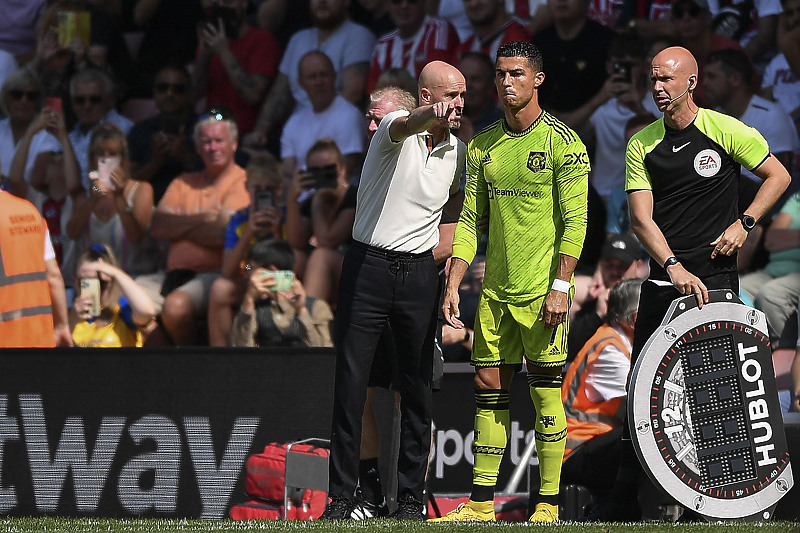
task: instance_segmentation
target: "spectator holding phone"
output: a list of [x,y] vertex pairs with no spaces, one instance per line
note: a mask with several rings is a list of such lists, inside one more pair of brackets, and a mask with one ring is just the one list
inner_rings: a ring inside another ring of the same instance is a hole
[[[352,241],[352,231],[355,215],[357,187],[348,183],[344,157],[335,142],[327,137],[316,142],[309,150],[306,157],[307,170],[295,172],[287,199],[287,235],[298,259],[295,271],[302,280],[309,295],[326,300],[331,306],[335,305],[343,258],[348,244]],[[300,203],[299,198],[304,191],[315,191]]]
[[[29,183],[34,162],[39,153],[47,151],[60,151],[60,144],[51,131],[47,131],[43,126],[43,122],[35,120],[42,109],[45,100],[40,83],[35,75],[26,69],[19,69],[9,76],[0,88],[0,106],[7,118],[0,120],[0,172],[5,177],[9,176],[10,168],[16,153],[20,147],[28,147],[24,167],[24,180]],[[41,199],[32,194],[28,200],[39,208]]]
[[256,243],[248,252],[246,272],[247,287],[242,304],[235,318],[230,338],[230,346],[307,346],[332,347],[330,328],[333,317],[330,307],[324,300],[308,296],[301,282],[293,276],[294,256],[291,246],[285,241],[269,240]]
[[87,68],[74,75],[70,81],[70,93],[72,106],[78,118],[78,122],[69,134],[70,141],[81,169],[82,182],[85,189],[89,189],[91,185],[88,177],[90,156],[89,152],[93,130],[102,124],[112,124],[116,126],[126,135],[133,125],[131,121],[117,112],[114,108],[116,100],[116,87],[114,81],[105,71],[95,68]]
[[145,291],[131,277],[118,267],[114,254],[107,245],[93,244],[80,258],[77,265],[75,285],[81,291],[75,297],[70,315],[70,325],[75,346],[84,347],[141,347],[143,343],[141,330],[151,322],[155,312],[155,306]]
[[208,106],[221,105],[230,106],[236,118],[240,132],[244,135],[253,129],[262,102],[277,74],[281,53],[278,42],[269,31],[250,26],[245,18],[249,0],[210,0],[206,19],[199,24],[197,33],[199,45],[193,72],[193,85],[198,97],[206,96]]
[[185,67],[175,64],[163,67],[157,72],[152,88],[152,97],[158,111],[156,116],[143,120],[135,124],[128,134],[131,160],[131,174],[136,179],[149,182],[153,187],[155,204],[159,202],[170,182],[184,171],[195,171],[202,168],[202,163],[196,153],[191,136],[197,117],[193,110],[190,92],[190,76]]
[[78,241],[78,250],[87,250],[92,242],[106,242],[119,260],[119,267],[131,276],[155,272],[159,262],[154,242],[150,237],[149,230],[153,215],[153,192],[150,184],[130,178],[130,162],[126,137],[120,129],[112,124],[102,124],[93,131],[89,151],[90,169],[89,176],[91,183],[86,195],[77,202],[67,228],[67,236]]
[[[19,142],[8,174],[10,190],[16,196],[27,199],[37,206],[44,218],[47,225],[58,265],[67,283],[72,279],[75,258],[74,249],[74,241],[67,236],[66,228],[72,213],[74,204],[82,199],[84,191],[80,183],[79,169],[69,138],[64,116],[59,107],[50,104],[36,116]],[[45,132],[53,136],[61,143],[46,150],[35,141]],[[30,184],[26,179],[26,169],[32,150],[38,150],[30,176]]]
[[283,237],[284,211],[281,200],[283,196],[283,179],[280,164],[271,154],[264,152],[250,158],[246,171],[246,186],[250,199],[250,204],[232,215],[226,231],[221,272],[221,276],[215,280],[210,292],[208,314],[209,342],[210,346],[227,346],[235,310],[241,303],[247,287],[247,280],[244,275],[244,264],[250,248],[259,242]]

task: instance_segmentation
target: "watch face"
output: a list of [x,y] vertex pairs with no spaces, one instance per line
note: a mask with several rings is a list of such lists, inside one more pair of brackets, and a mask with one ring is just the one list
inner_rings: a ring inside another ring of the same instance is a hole
[[742,223],[744,228],[748,230],[748,231],[754,228],[756,224],[755,218],[749,215],[743,215],[741,218]]
[[644,467],[655,483],[685,506],[706,517],[763,519],[771,517],[771,509],[793,484],[781,412],[777,399],[769,339],[763,313],[738,303],[709,303],[700,311],[696,309],[683,313],[657,330],[637,360],[629,397],[629,420],[635,447]]

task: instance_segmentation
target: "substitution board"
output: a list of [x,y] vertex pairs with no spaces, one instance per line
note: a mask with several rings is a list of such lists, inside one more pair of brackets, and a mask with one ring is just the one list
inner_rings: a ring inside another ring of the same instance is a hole
[[673,302],[662,323],[645,345],[632,372],[628,401],[628,419],[635,449],[644,468],[653,482],[681,504],[709,520],[730,519],[769,520],[777,503],[794,484],[777,392],[765,314],[745,305],[729,290],[709,290],[709,303],[699,310],[694,296],[680,297]]

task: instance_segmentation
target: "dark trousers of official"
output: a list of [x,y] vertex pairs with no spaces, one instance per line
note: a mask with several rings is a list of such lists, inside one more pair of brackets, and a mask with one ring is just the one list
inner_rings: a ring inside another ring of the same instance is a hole
[[432,253],[408,254],[390,252],[356,242],[349,247],[344,259],[340,284],[335,326],[336,364],[330,462],[330,495],[352,498],[358,482],[358,470],[363,414],[371,363],[384,326],[390,323],[398,360],[399,373],[397,387],[401,395],[400,449],[398,460],[398,497],[408,492],[421,501],[430,450],[431,402],[431,375],[437,299],[438,273]]

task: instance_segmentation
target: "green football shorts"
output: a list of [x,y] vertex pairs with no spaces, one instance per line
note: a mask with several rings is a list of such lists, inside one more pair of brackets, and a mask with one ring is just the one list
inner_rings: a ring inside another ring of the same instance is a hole
[[[509,304],[490,299],[481,294],[477,309],[474,331],[474,339],[471,364],[477,367],[488,367],[509,364],[520,364],[523,358],[534,366],[545,367],[553,367],[565,364],[567,355],[568,320],[551,329],[545,327],[544,322],[539,320],[539,315],[546,298],[542,297],[530,302],[519,304]],[[570,306],[574,293],[572,287],[567,299]]]

